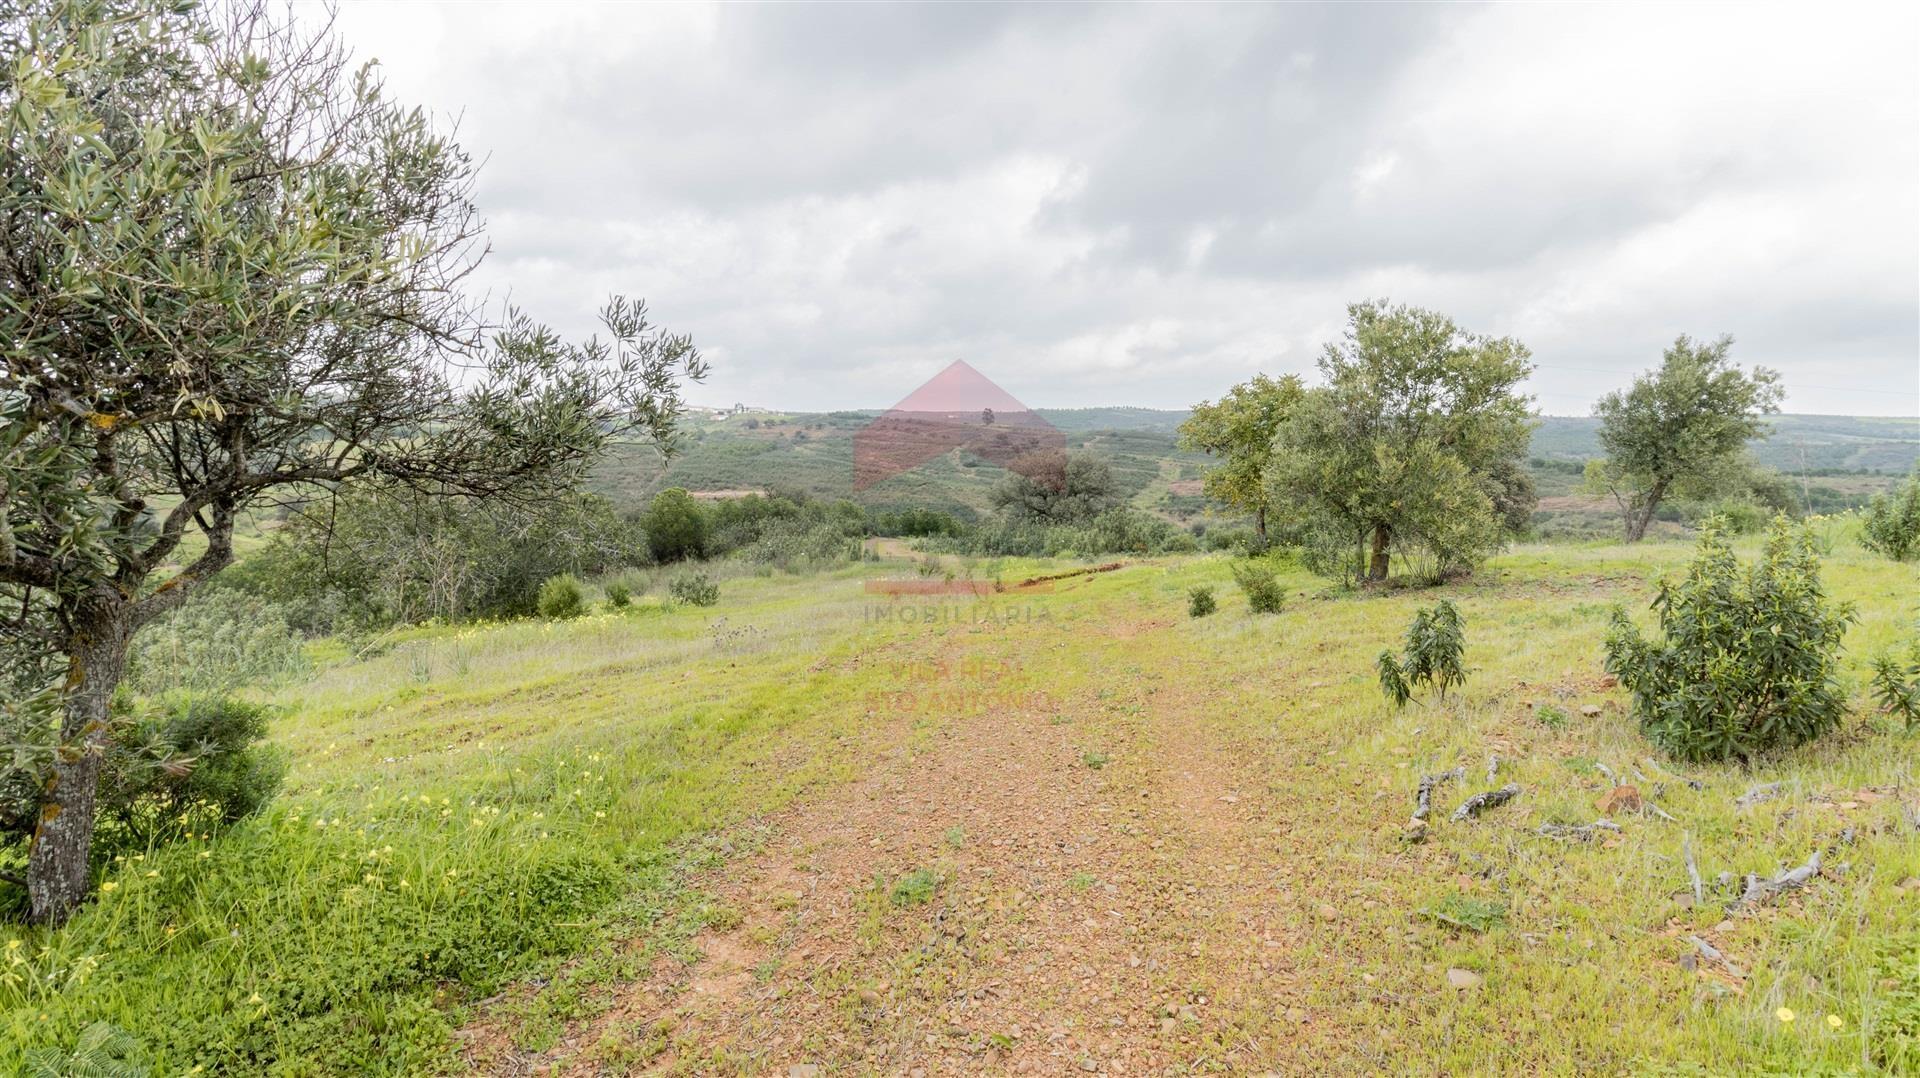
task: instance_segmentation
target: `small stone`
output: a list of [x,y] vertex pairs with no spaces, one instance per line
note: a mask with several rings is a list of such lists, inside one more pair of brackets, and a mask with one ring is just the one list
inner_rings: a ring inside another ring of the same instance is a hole
[[1286,1010],[1285,1015],[1287,1020],[1295,1024],[1302,1024],[1306,1022],[1308,1018],[1307,1012],[1303,1009],[1298,1007],[1291,1007]]
[[1322,904],[1317,911],[1319,917],[1324,920],[1336,920],[1339,916],[1338,910],[1333,906],[1329,904]]
[[791,1065],[788,1071],[789,1078],[817,1078],[822,1073],[820,1065],[809,1063]]
[[1580,707],[1580,712],[1582,716],[1591,718],[1599,716],[1603,710],[1599,705],[1593,704],[1587,704]]
[[1472,971],[1457,967],[1451,967],[1446,972],[1446,977],[1450,985],[1457,990],[1469,990],[1481,986],[1484,982],[1484,977]]

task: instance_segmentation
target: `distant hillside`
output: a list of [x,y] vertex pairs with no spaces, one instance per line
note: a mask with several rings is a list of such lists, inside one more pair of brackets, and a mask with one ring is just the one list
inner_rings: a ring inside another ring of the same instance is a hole
[[[824,413],[747,412],[719,418],[697,416],[688,422],[682,454],[664,467],[652,449],[619,446],[594,477],[593,486],[626,506],[637,504],[668,485],[697,491],[788,490],[825,498],[851,498],[879,508],[928,507],[970,514],[984,512],[1002,471],[959,450],[855,493],[853,435],[880,414],[871,410]],[[1065,433],[1069,449],[1091,449],[1107,457],[1132,504],[1182,520],[1206,508],[1197,486],[1209,463],[1204,455],[1179,450],[1176,432],[1188,411],[1105,406],[1085,409],[1039,409],[1041,416]],[[1773,435],[1755,445],[1755,454],[1764,465],[1789,473],[1872,472],[1887,476],[1905,473],[1920,457],[1920,419],[1783,414],[1772,419]],[[1600,455],[1593,418],[1546,416],[1536,431],[1530,452],[1542,495],[1570,493],[1580,461]],[[1856,479],[1846,492],[1848,499],[1884,485],[1885,479]]]
[[[1903,474],[1920,458],[1920,418],[1886,417],[1858,417],[1789,414],[1770,417],[1771,435],[1753,446],[1753,453],[1763,465],[1785,472],[1862,471]],[[1534,434],[1531,455],[1548,460],[1580,461],[1601,455],[1597,439],[1598,420],[1591,417],[1546,416]]]

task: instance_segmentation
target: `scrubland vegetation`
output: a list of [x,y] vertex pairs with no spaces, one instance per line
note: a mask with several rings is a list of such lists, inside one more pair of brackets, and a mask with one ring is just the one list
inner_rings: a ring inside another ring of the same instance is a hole
[[[0,407],[0,1069],[43,1074],[384,1074],[679,1071],[1500,1071],[1910,1073],[1920,1069],[1920,576],[1920,473],[1833,516],[1753,453],[1782,395],[1777,373],[1736,363],[1731,340],[1678,338],[1651,369],[1596,406],[1592,458],[1535,457],[1529,349],[1418,307],[1359,301],[1311,378],[1259,376],[1142,435],[1100,426],[1141,416],[1090,411],[1078,433],[961,482],[967,497],[915,498],[913,484],[982,465],[958,449],[864,500],[756,483],[759,493],[619,482],[624,454],[685,449],[684,385],[706,375],[699,351],[624,297],[606,303],[602,336],[570,343],[518,311],[483,316],[460,296],[481,244],[470,159],[337,48],[254,9],[49,0],[7,18],[0,78],[5,364]],[[1613,503],[1606,534],[1541,527],[1543,485]],[[827,422],[769,413],[749,430],[813,447]]]

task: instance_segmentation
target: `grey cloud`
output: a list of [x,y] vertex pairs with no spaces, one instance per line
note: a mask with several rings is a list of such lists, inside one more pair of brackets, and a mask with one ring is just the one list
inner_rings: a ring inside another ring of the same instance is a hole
[[[963,357],[1034,404],[1175,403],[1212,396],[1256,369],[1307,370],[1350,300],[1380,295],[1444,308],[1474,329],[1521,335],[1548,367],[1534,380],[1544,406],[1566,412],[1653,361],[1673,332],[1736,334],[1742,359],[1773,364],[1807,384],[1850,385],[1837,363],[1882,386],[1911,381],[1920,351],[1920,206],[1920,77],[1894,43],[1911,39],[1913,16],[1890,9],[1826,22],[1768,8],[1731,23],[1707,11],[1384,5],[953,5],[533,6],[491,25],[461,19],[458,8],[349,7],[343,21],[365,50],[380,54],[399,94],[464,116],[463,143],[488,158],[480,195],[495,228],[485,280],[569,332],[584,332],[606,291],[647,295],[662,321],[690,331],[721,360],[712,393],[799,407],[883,405],[944,362]],[[1805,391],[1789,405],[1833,411],[1917,410],[1885,395]]]

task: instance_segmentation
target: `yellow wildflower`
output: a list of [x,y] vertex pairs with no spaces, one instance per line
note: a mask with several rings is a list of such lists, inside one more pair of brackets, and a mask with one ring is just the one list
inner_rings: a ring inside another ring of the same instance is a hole
[[1776,1018],[1783,1023],[1790,1023],[1794,1021],[1795,1017],[1795,1013],[1789,1008],[1782,1006],[1775,1013]]
[[118,887],[118,883],[113,881],[107,881],[100,884],[100,889],[103,893],[113,891]]
[[1838,1030],[1844,1027],[1844,1021],[1839,1015],[1830,1013],[1826,1017],[1826,1021],[1831,1029]]

